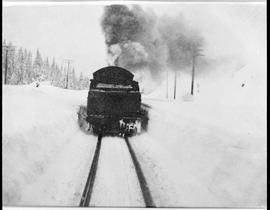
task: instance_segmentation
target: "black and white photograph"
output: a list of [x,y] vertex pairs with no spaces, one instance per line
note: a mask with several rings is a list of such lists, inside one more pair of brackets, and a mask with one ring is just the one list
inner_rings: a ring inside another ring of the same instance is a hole
[[170,1],[11,1],[5,0],[2,7],[2,191],[3,207],[114,207],[201,208],[266,208],[267,200],[267,122],[266,118],[267,92],[266,1]]

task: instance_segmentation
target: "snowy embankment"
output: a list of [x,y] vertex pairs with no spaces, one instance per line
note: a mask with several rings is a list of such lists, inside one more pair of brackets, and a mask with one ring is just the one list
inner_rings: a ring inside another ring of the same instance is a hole
[[[149,129],[147,133],[133,138],[131,142],[138,155],[155,201],[157,206],[170,207],[266,207],[266,201],[266,94],[264,77],[251,76],[246,78],[248,69],[244,69],[229,78],[217,81],[204,80],[205,86],[201,88],[200,92],[195,91],[195,96],[189,101],[184,101],[185,97],[178,97],[178,100],[163,100],[144,97],[144,102],[152,106],[150,113]],[[160,90],[152,95],[163,94]]]
[[[147,181],[156,205],[162,207],[259,207],[266,206],[266,118],[265,87],[261,80],[256,82],[251,76],[242,87],[243,77],[239,71],[234,77],[227,80],[211,81],[204,80],[204,85],[191,101],[184,101],[181,96],[176,100],[163,100],[148,96],[143,97],[143,102],[151,106],[148,132],[130,139]],[[96,137],[84,133],[77,127],[77,113],[79,106],[86,104],[87,91],[79,91],[65,90],[42,84],[38,89],[32,86],[4,86],[3,95],[3,193],[4,205],[33,205],[78,206],[89,170],[96,143]],[[96,206],[142,206],[142,200],[133,167],[123,139],[117,138],[105,138],[102,144],[99,167],[97,173],[92,200],[89,205]],[[162,87],[158,87],[157,92],[162,93]]]
[[[148,133],[143,135],[132,138],[132,143],[141,163],[155,201],[157,206],[168,207],[242,207],[252,207],[265,206],[266,202],[266,140],[265,133],[256,122],[246,121],[252,116],[246,116],[250,112],[242,113],[235,117],[235,110],[230,109],[226,110],[214,110],[210,107],[201,107],[199,111],[195,104],[186,103],[173,103],[169,105],[165,102],[152,100],[147,102],[152,105],[153,109],[150,113],[149,129]],[[238,119],[239,115],[243,115],[242,119]]]
[[95,138],[85,134],[78,128],[77,121],[77,112],[79,105],[86,104],[87,91],[77,91],[65,90],[44,84],[37,88],[31,85],[19,86],[3,86],[3,134],[2,138],[3,160],[3,201],[4,205],[24,205],[28,206],[35,205],[67,205],[78,206],[82,191],[91,162],[94,149],[96,142]]

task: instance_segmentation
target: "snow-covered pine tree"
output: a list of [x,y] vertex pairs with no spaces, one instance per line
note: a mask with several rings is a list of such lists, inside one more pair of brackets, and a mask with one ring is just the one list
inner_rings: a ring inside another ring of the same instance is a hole
[[24,78],[26,70],[25,69],[25,60],[24,53],[22,47],[20,47],[16,57],[16,69],[15,67],[16,71],[14,73],[15,76],[14,79],[15,84],[20,85],[20,84],[24,84]]
[[66,74],[65,70],[63,66],[61,66],[58,71],[58,87],[65,88],[66,84]]
[[[5,58],[7,58],[7,80],[8,84],[19,85],[24,84],[28,84],[38,80],[42,81],[47,80],[51,81],[51,84],[58,87],[65,88],[67,80],[66,79],[66,71],[63,67],[59,68],[54,58],[52,59],[52,63],[49,62],[49,58],[43,59],[38,48],[33,62],[33,56],[31,52],[21,47],[16,52],[15,48],[11,42],[7,45],[5,40],[2,41],[2,45],[10,50],[6,50],[5,47],[2,48],[2,75],[4,79],[5,73]],[[81,89],[88,85],[89,81],[82,76],[84,75],[80,75],[80,80],[76,76],[74,67],[69,74],[69,89]],[[7,51],[7,57],[5,56]]]
[[26,49],[23,50],[24,66],[23,64],[24,70],[23,75],[24,81],[23,79],[23,84],[27,84],[29,83],[29,79],[28,74],[29,70],[27,65],[28,53]]
[[35,80],[39,80],[43,78],[40,77],[42,77],[42,73],[43,61],[41,55],[39,51],[39,49],[37,49],[36,54],[36,56],[34,61],[33,68],[35,76]]
[[26,71],[27,77],[27,84],[28,84],[34,81],[34,75],[32,61],[32,53],[29,51],[27,51],[26,62],[26,67],[27,73]]
[[70,88],[73,89],[77,89],[77,80],[75,72],[75,71],[74,67],[71,71],[70,76]]
[[9,49],[7,55],[8,53],[8,65],[7,78],[7,82],[8,80],[7,84],[16,84],[17,80],[17,73],[16,75],[17,69],[16,70],[17,63],[16,65],[17,56],[18,52],[16,52],[15,48],[11,42],[9,42],[8,47]]
[[13,42],[9,42],[7,45],[6,42],[7,41],[4,41],[2,47],[2,73],[3,83],[5,79],[5,71],[7,74],[7,79],[6,77],[7,83],[7,84],[11,84],[12,75],[15,67],[14,61],[15,57],[15,48],[12,43]]
[[51,84],[55,84],[54,83],[56,79],[55,76],[56,78],[56,72],[57,74],[56,69],[56,67],[55,58],[53,57],[49,72],[49,79],[51,82]]
[[5,61],[6,63],[5,59],[6,49],[5,51],[6,42],[4,39],[2,42],[2,84],[4,84],[5,70]]
[[83,74],[81,71],[79,78],[79,81],[78,84],[79,82],[78,87],[79,90],[83,89],[83,83],[84,79]]
[[86,75],[83,80],[83,84],[82,89],[88,89],[89,87],[89,79]]
[[61,81],[60,83],[61,77],[61,71],[57,64],[56,64],[54,60],[51,66],[52,76],[52,85],[57,87],[61,87]]
[[48,80],[49,78],[50,66],[48,57],[47,56],[43,64],[42,74],[43,76],[43,80]]

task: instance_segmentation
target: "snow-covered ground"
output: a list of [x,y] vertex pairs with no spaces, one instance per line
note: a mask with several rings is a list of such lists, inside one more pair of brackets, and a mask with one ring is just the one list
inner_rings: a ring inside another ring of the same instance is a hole
[[155,201],[158,206],[175,207],[199,207],[203,206],[212,207],[252,207],[265,206],[266,202],[266,143],[265,122],[262,115],[258,113],[254,116],[253,109],[235,110],[235,108],[217,109],[214,107],[200,105],[199,109],[196,103],[186,102],[169,104],[164,101],[157,101],[149,100],[148,102],[154,108],[150,113],[150,124],[148,133],[141,136],[133,137],[132,144],[138,154],[139,159],[146,174],[146,178],[149,183]]
[[[149,128],[146,133],[131,138],[130,141],[141,165],[156,205],[162,207],[266,207],[266,38],[266,12],[264,4],[259,9],[252,4],[244,9],[241,5],[218,9],[213,7],[213,15],[197,16],[199,26],[203,27],[208,44],[203,53],[209,58],[223,62],[210,69],[211,74],[200,75],[196,73],[194,97],[189,96],[191,76],[179,72],[177,80],[177,98],[173,101],[173,72],[169,72],[169,99],[166,99],[166,80],[157,85],[145,79],[140,85],[142,90],[146,90],[142,101],[152,107],[149,112]],[[76,91],[61,89],[42,83],[37,89],[34,84],[21,86],[3,85],[3,117],[2,121],[3,179],[3,205],[8,206],[78,206],[84,187],[94,153],[97,138],[80,131],[77,121],[77,112],[80,105],[86,105],[87,91]],[[103,138],[99,165],[91,205],[96,206],[142,206],[142,201],[133,166],[124,143],[121,138]],[[238,66],[224,62],[221,56],[229,56],[236,55]],[[196,66],[196,70],[200,72],[200,67]],[[147,88],[156,91],[147,92]],[[207,22],[211,18],[216,21]]]
[[[266,206],[266,73],[263,62],[256,65],[248,65],[227,75],[218,73],[208,78],[197,78],[195,82],[201,85],[195,88],[194,96],[189,95],[190,87],[190,75],[181,75],[177,78],[179,82],[176,100],[172,100],[172,95],[169,95],[170,99],[166,101],[166,85],[162,83],[156,91],[144,97],[144,102],[151,106],[149,128],[147,134],[132,138],[132,144],[138,153],[139,159],[143,166],[155,201],[158,206],[175,207],[199,207],[203,206],[212,207],[261,207]],[[172,87],[168,92],[173,93]]]
[[115,207],[144,207],[144,201],[141,192],[138,180],[133,163],[124,139],[116,137],[106,137],[102,139],[101,152],[99,160],[99,164],[92,195],[90,203],[90,206]]
[[42,84],[38,89],[34,85],[16,86],[4,86],[3,91],[3,135],[2,139],[3,159],[3,201],[4,205],[70,205],[78,205],[91,162],[94,149],[96,142],[96,138],[85,134],[78,129],[76,113],[80,104],[86,104],[86,91],[71,91],[52,87],[46,84]]
[[[131,143],[141,164],[150,188],[155,204],[164,207],[193,207],[197,206],[218,207],[262,207],[266,205],[266,111],[264,95],[251,90],[264,91],[263,87],[253,85],[241,87],[237,74],[230,84],[222,84],[223,94],[209,94],[210,90],[218,91],[219,83],[213,88],[209,88],[207,95],[203,90],[188,101],[185,97],[174,101],[144,96],[143,101],[151,106],[150,113],[149,129],[147,133],[131,138]],[[16,86],[4,86],[3,93],[3,195],[4,205],[27,205],[78,206],[93,156],[97,138],[84,133],[78,128],[77,119],[78,106],[86,104],[87,91],[75,91],[56,88],[46,84],[42,84],[37,89],[34,85]],[[102,144],[99,169],[97,175],[91,205],[98,206],[142,206],[142,199],[130,157],[123,141],[119,138],[105,138]],[[233,100],[237,92],[239,100]]]

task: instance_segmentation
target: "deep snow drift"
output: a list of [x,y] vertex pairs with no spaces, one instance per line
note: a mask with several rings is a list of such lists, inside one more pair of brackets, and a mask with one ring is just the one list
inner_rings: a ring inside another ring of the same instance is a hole
[[132,144],[139,156],[139,160],[142,164],[153,195],[153,198],[158,206],[173,207],[199,207],[203,206],[210,207],[261,207],[266,205],[266,129],[264,113],[260,110],[245,108],[227,107],[221,108],[213,106],[207,106],[194,102],[172,102],[145,100],[154,107],[150,113],[149,130],[147,134],[132,138]]
[[3,205],[78,205],[81,195],[80,196],[91,163],[93,150],[95,145],[95,138],[84,134],[78,129],[76,113],[80,104],[86,104],[86,91],[74,91],[61,89],[49,86],[43,83],[38,89],[34,85],[16,86],[4,86],[3,91],[3,138],[2,142],[3,156]]
[[[143,97],[143,101],[151,106],[150,113],[149,129],[147,133],[131,138],[131,142],[141,164],[150,188],[156,206],[185,207],[203,206],[214,207],[260,207],[266,205],[266,109],[263,96],[255,92],[264,89],[258,85],[250,89],[240,87],[238,73],[235,77],[235,87],[230,84],[223,86],[224,94],[206,94],[202,91],[189,101],[181,100],[166,100]],[[45,205],[78,206],[94,152],[96,141],[96,137],[83,133],[79,128],[77,122],[77,113],[79,106],[86,104],[87,91],[75,91],[56,88],[42,83],[38,89],[31,85],[19,86],[4,86],[3,95],[3,195],[4,205]],[[131,174],[133,170],[130,159],[120,143],[120,139],[107,139],[106,146],[101,148],[103,154],[100,158],[102,165],[97,175],[94,198],[92,205],[99,206],[113,205],[119,206],[125,196],[130,197],[131,193],[136,193],[135,199],[125,200],[121,206],[141,206],[141,199],[139,195],[138,183],[135,176]],[[234,95],[229,93],[238,93],[239,101],[233,100]],[[128,178],[124,183],[122,178]]]
[[[212,74],[195,76],[195,92],[193,97],[189,96],[191,79],[190,74],[179,74],[177,81],[177,99],[172,101],[173,85],[173,73],[169,71],[169,99],[166,99],[166,80],[159,84],[155,91],[143,95],[143,102],[151,106],[148,132],[130,139],[148,182],[155,204],[162,207],[266,207],[266,201],[266,24],[265,20],[266,13],[264,4],[258,11],[253,4],[245,8],[235,5],[218,9],[214,6],[212,15],[199,15],[191,13],[199,21],[197,25],[205,29],[207,42],[206,57],[221,60],[221,64],[209,70]],[[96,143],[96,138],[81,131],[77,123],[77,112],[80,105],[86,105],[87,91],[75,91],[56,88],[44,83],[37,89],[34,85],[16,86],[3,86],[3,117],[2,122],[3,134],[2,139],[3,161],[3,204],[8,206],[25,205],[78,206],[88,174]],[[138,184],[134,175],[131,162],[123,143],[119,138],[105,138],[106,142],[101,150],[100,161],[101,165],[97,174],[92,205],[101,206],[115,205],[128,206],[141,206]],[[221,56],[228,56],[231,52],[236,58],[244,62],[236,68],[228,65]],[[155,84],[145,80],[141,87],[155,88]],[[216,25],[208,22],[212,17]],[[195,66],[198,71],[201,67]],[[205,12],[199,7],[200,12]]]
[[[132,143],[138,153],[147,177],[155,201],[158,206],[175,207],[214,207],[266,207],[266,69],[264,65],[265,61],[251,63],[236,71],[225,74],[216,73],[206,78],[196,78],[195,89],[194,96],[189,95],[190,89],[190,75],[179,75],[176,101],[172,99],[173,95],[169,95],[170,100],[165,100],[166,86],[165,81],[156,91],[144,96],[144,102],[152,106],[149,117],[149,129],[147,134],[133,138]],[[173,89],[171,85],[168,92],[173,93]]]

